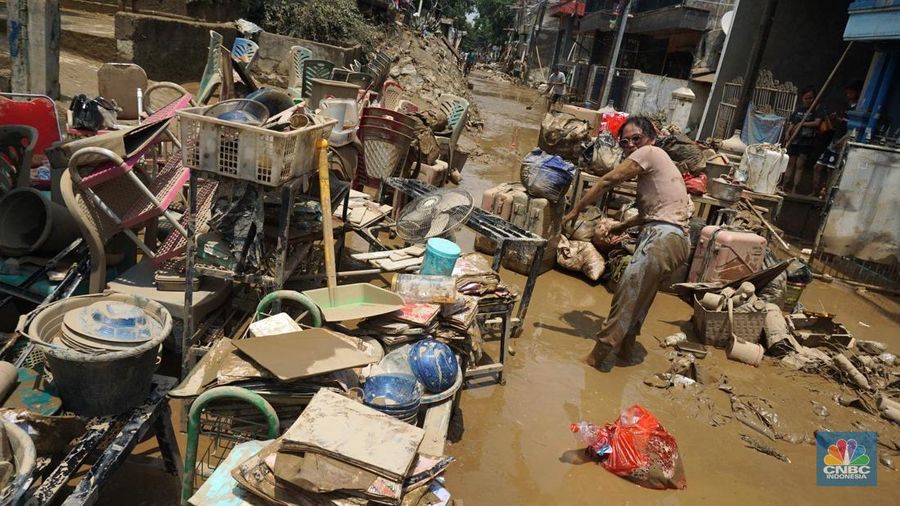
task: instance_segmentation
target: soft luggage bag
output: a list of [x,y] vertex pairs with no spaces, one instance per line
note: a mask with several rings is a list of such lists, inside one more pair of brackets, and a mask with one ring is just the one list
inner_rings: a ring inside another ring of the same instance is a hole
[[[556,204],[542,198],[530,198],[523,212],[517,213],[516,203],[513,204],[511,222],[547,240],[539,272],[543,273],[553,268],[556,262],[556,251],[561,233],[565,204],[564,198]],[[517,246],[511,245],[504,256],[502,265],[506,268],[515,272],[526,275],[530,273],[535,253],[535,248],[528,246]]]
[[[509,183],[504,183],[484,191],[482,197],[481,208],[496,215],[505,220],[509,221],[512,205],[512,191],[524,191],[524,187],[519,183],[511,182]],[[493,254],[496,250],[496,243],[493,241],[481,235],[477,235],[475,239],[475,250],[487,254]]]
[[706,226],[701,230],[688,277],[688,282],[729,282],[762,270],[767,244],[766,239],[756,234],[749,232],[727,230],[717,226]]

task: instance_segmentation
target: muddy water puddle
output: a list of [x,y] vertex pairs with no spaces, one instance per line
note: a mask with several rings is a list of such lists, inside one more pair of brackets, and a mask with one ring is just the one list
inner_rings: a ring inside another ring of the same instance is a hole
[[[509,358],[505,386],[485,385],[465,390],[461,402],[464,430],[462,439],[447,448],[457,460],[447,472],[447,487],[468,505],[625,504],[655,504],[664,505],[777,503],[794,504],[840,504],[848,501],[892,505],[900,489],[897,473],[880,466],[878,488],[816,487],[816,446],[770,440],[731,417],[730,395],[712,385],[692,389],[664,390],[643,384],[648,375],[667,371],[669,363],[654,337],[662,338],[682,329],[692,336],[691,307],[672,295],[661,294],[656,298],[639,339],[642,363],[601,373],[581,362],[593,344],[592,337],[607,314],[612,295],[603,285],[593,285],[582,278],[551,270],[539,278],[521,338],[514,340],[515,355]],[[837,405],[831,398],[845,389],[820,377],[789,371],[767,359],[758,369],[726,360],[723,350],[710,348],[708,357],[696,362],[704,371],[725,375],[735,394],[765,397],[778,415],[780,432],[812,435],[815,430],[875,430],[880,438],[900,441],[900,431],[879,418]],[[600,423],[614,421],[622,409],[638,403],[651,410],[677,440],[686,471],[687,487],[684,491],[657,491],[644,489],[612,475],[593,462],[586,462],[567,426],[582,419]],[[524,110],[534,93],[476,76],[470,78],[485,125],[477,144],[485,155],[469,159],[462,184],[479,201],[482,190],[501,182],[517,180],[521,157],[535,144],[544,109]],[[871,294],[859,295],[844,285],[815,283],[808,288],[801,300],[810,309],[834,312],[857,338],[884,340],[892,351],[900,350],[897,301]],[[745,447],[740,434],[746,434],[788,456],[790,465]],[[504,270],[503,279],[523,288],[525,278]],[[813,412],[813,401],[825,406],[830,414],[823,418]],[[496,357],[497,343],[488,343],[486,350]]]

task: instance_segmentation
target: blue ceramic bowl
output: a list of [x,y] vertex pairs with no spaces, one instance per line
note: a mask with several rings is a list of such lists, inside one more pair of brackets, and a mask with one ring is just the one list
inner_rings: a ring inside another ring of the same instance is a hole
[[454,385],[458,372],[458,365],[456,357],[451,348],[445,344],[434,339],[424,339],[415,343],[411,348],[409,356],[409,362],[414,374],[429,392],[436,393],[442,392]]
[[390,373],[372,376],[367,379],[363,387],[363,400],[365,404],[384,412],[405,412],[413,408],[417,409],[423,393],[421,387],[418,383],[415,376],[404,374],[396,374]]

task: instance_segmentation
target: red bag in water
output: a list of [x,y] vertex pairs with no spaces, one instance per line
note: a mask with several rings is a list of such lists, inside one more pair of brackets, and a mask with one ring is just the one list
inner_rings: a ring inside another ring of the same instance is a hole
[[602,462],[603,467],[615,474],[647,488],[660,489],[683,489],[686,485],[683,466],[675,439],[660,425],[658,421],[649,411],[638,405],[634,405],[623,412],[615,424],[607,424],[604,428],[609,434],[611,452]]

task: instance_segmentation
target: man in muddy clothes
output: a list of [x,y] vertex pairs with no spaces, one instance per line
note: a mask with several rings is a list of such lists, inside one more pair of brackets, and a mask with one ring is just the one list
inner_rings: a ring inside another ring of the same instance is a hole
[[651,122],[643,117],[631,116],[620,129],[619,140],[625,158],[617,167],[600,179],[564,218],[565,222],[576,219],[581,211],[622,182],[637,178],[637,203],[638,215],[612,228],[609,233],[616,234],[635,226],[642,226],[637,247],[617,286],[608,316],[597,336],[597,342],[586,362],[597,368],[612,351],[618,349],[618,356],[626,360],[630,357],[637,335],[660,286],[676,268],[687,261],[689,253],[689,241],[685,232],[694,208],[680,172],[665,151],[655,146],[656,132]]

